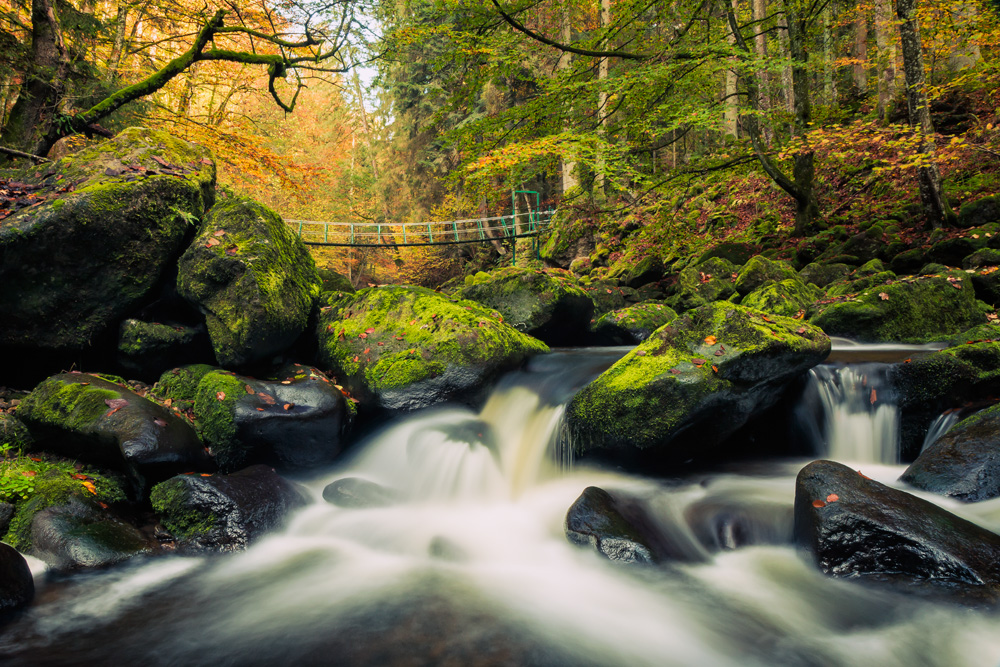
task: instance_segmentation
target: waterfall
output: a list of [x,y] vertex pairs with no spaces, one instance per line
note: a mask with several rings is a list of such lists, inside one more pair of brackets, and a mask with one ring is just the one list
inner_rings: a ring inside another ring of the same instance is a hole
[[942,436],[950,430],[961,418],[961,409],[951,409],[944,412],[940,415],[931,423],[921,447],[921,452],[925,450],[936,442]]
[[899,420],[895,391],[886,379],[887,365],[875,363],[846,365],[822,365],[811,370],[806,393],[805,407],[799,418],[805,421],[817,454],[840,461],[883,463],[897,463],[899,456]]

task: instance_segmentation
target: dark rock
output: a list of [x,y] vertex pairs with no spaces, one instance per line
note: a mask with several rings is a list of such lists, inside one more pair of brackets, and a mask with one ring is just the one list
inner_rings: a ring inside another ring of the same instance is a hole
[[709,452],[744,424],[753,415],[778,401],[783,387],[794,378],[823,360],[830,351],[830,341],[822,331],[801,321],[767,314],[724,302],[711,304],[685,313],[660,329],[573,397],[566,410],[566,435],[578,454],[600,449],[627,452],[651,449],[661,458],[675,460]]
[[[214,196],[215,167],[206,149],[174,138],[160,131],[132,127],[110,141],[69,156],[50,166],[49,172],[63,176],[61,183],[74,186],[70,192],[52,192],[40,206],[29,207],[5,218],[0,229],[0,294],[0,345],[12,345],[32,350],[84,350],[153,292],[167,268],[179,253],[191,227]],[[153,171],[130,182],[105,173],[109,165],[141,164]],[[182,176],[162,173],[154,157],[186,167]]]
[[926,250],[919,248],[914,248],[899,253],[892,258],[890,262],[890,267],[893,272],[900,275],[917,273],[927,262],[927,257]]
[[664,272],[664,268],[663,261],[658,257],[650,255],[635,263],[621,280],[622,283],[632,288],[638,288],[647,284],[657,282],[663,278]]
[[216,469],[192,427],[169,410],[120,386],[93,375],[69,373],[49,378],[35,388],[19,407],[18,414],[36,435],[35,449],[49,451],[83,461],[108,465],[128,474],[136,491],[140,492],[151,484],[183,471],[211,471]]
[[982,248],[962,259],[961,267],[967,270],[1000,265],[1000,250],[993,248]]
[[919,489],[953,497],[964,502],[976,502],[1000,496],[1000,406],[994,406],[966,418],[925,449],[901,476],[900,480]]
[[474,302],[452,298],[418,287],[387,286],[360,290],[355,295],[343,294],[331,295],[321,311],[317,329],[320,365],[329,370],[362,406],[393,411],[409,411],[451,400],[475,403],[480,389],[502,372],[516,368],[530,356],[549,351],[544,343],[520,332],[500,319],[499,313],[489,310]]
[[17,550],[6,544],[0,543],[0,614],[5,614],[24,608],[33,599],[35,590],[32,575],[25,559]]
[[991,222],[1000,222],[1000,197],[996,196],[987,196],[976,201],[964,204],[961,208],[958,215],[958,226],[966,228],[981,226]]
[[866,342],[904,342],[915,343],[936,340],[962,331],[982,321],[983,316],[965,273],[958,271],[936,276],[910,277],[886,283],[872,285],[854,296],[845,295],[821,309],[810,321],[832,336],[842,336]]
[[987,266],[985,267],[976,269],[970,275],[970,280],[974,288],[976,297],[982,301],[995,307],[1000,306],[1000,270],[995,266]]
[[16,509],[15,505],[5,502],[0,502],[0,535],[6,534],[10,526],[11,521],[14,516]]
[[224,552],[242,550],[265,533],[281,526],[291,512],[305,505],[307,501],[298,489],[267,466],[256,465],[232,474],[207,476],[180,475],[159,484],[151,491],[152,506],[183,550]]
[[596,244],[590,228],[587,224],[581,224],[565,219],[571,212],[557,211],[554,217],[550,235],[540,249],[539,254],[546,266],[556,268],[569,269],[574,262],[580,260],[588,258],[594,252]]
[[675,318],[678,314],[670,308],[658,303],[646,303],[624,308],[601,316],[594,325],[594,339],[597,344],[612,345],[634,345],[648,338],[652,332]]
[[152,381],[168,369],[179,366],[214,359],[204,326],[192,327],[175,323],[146,322],[136,319],[127,319],[119,326],[118,351],[118,363],[130,376]]
[[44,561],[52,568],[59,571],[108,567],[139,555],[151,552],[155,545],[136,528],[105,511],[83,502],[76,498],[71,498],[68,503],[43,510],[34,515],[31,526],[32,555]]
[[848,296],[852,297],[876,287],[881,291],[881,287],[896,281],[898,276],[890,271],[884,271],[876,273],[869,273],[861,275],[863,269],[859,269],[850,275],[847,280],[827,285],[826,296],[833,297]]
[[788,280],[799,281],[798,273],[789,265],[785,263],[768,259],[759,255],[750,259],[738,272],[734,287],[740,295],[744,296],[765,285]]
[[621,286],[614,282],[604,281],[596,281],[581,287],[591,299],[594,305],[594,315],[598,317],[610,312],[624,308],[635,299],[635,291],[627,287]]
[[505,323],[550,345],[569,345],[583,343],[594,308],[592,302],[585,292],[570,277],[552,271],[546,272],[512,267],[488,273],[482,273],[467,277],[465,286],[457,292],[457,296],[479,303],[500,313]]
[[696,550],[685,549],[664,535],[641,502],[620,492],[613,495],[598,487],[586,487],[581,495],[568,510],[564,526],[567,538],[574,544],[591,548],[610,560],[619,562],[649,564],[671,561],[694,562],[702,559]]
[[226,367],[239,367],[267,359],[291,346],[305,330],[314,304],[320,293],[320,278],[312,258],[305,246],[275,212],[253,201],[231,196],[217,203],[209,212],[201,232],[179,261],[177,287],[179,294],[204,313],[210,339],[218,362]]
[[962,237],[958,237],[950,239],[946,239],[934,244],[926,253],[926,257],[929,262],[937,263],[952,267],[957,267],[961,265],[963,259],[977,250],[985,246],[985,239],[978,240]]
[[369,508],[386,507],[396,504],[398,498],[396,493],[376,483],[359,478],[342,478],[331,483],[324,488],[322,495],[326,501],[339,507],[356,509],[357,508]]
[[811,263],[804,267],[799,273],[799,278],[804,282],[808,284],[812,284],[822,288],[832,283],[845,279],[850,274],[852,270],[850,266],[846,264],[829,264]]
[[691,529],[704,547],[713,552],[738,549],[743,547],[768,544],[775,545],[787,544],[791,539],[793,520],[792,510],[785,501],[780,503],[755,499],[749,500],[745,497],[731,498],[711,496],[693,503],[685,509],[684,517]]
[[290,365],[280,370],[275,380],[258,380],[224,371],[213,371],[203,376],[198,386],[194,407],[202,437],[222,472],[231,472],[254,463],[264,463],[284,469],[302,470],[331,462],[341,451],[354,417],[353,407],[339,390],[319,370],[299,365]]
[[0,413],[0,453],[26,451],[31,447],[34,439],[27,427],[23,422],[12,414],[4,413]]
[[1000,554],[1000,537],[929,502],[869,479],[844,465],[829,461],[814,461],[800,471],[796,483],[795,506],[795,540],[812,553],[820,569],[830,575],[844,577],[878,577],[888,575],[899,584],[908,585],[919,582],[938,584],[947,589],[981,589],[995,597],[1000,590],[1000,572],[996,567]]
[[663,288],[657,283],[649,283],[636,288],[633,293],[627,294],[626,298],[629,303],[641,303],[649,301],[661,301],[665,298],[666,294]]

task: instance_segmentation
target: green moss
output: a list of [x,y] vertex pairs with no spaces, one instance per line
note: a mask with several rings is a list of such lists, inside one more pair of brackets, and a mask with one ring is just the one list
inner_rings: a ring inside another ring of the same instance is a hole
[[799,280],[798,274],[790,265],[757,255],[751,258],[739,271],[734,286],[737,292],[744,296],[764,285],[785,280]]
[[33,441],[33,439],[28,429],[21,421],[11,414],[0,413],[0,456],[5,456],[9,453],[20,453],[28,449]]
[[150,495],[151,504],[163,524],[176,539],[183,541],[194,539],[208,534],[216,524],[216,519],[212,514],[189,508],[190,488],[182,477],[175,477],[154,486]]
[[866,275],[859,278],[849,280],[831,285],[827,288],[827,297],[836,297],[861,293],[867,290],[888,284],[896,280],[898,276],[890,271],[885,271],[879,273]]
[[821,298],[821,291],[813,285],[807,285],[798,280],[789,279],[776,283],[771,283],[761,287],[746,296],[741,303],[747,307],[770,313],[787,317],[801,317],[808,313],[813,307],[814,302]]
[[22,402],[18,410],[19,416],[31,424],[36,424],[44,428],[55,427],[66,430],[86,430],[100,417],[109,410],[106,401],[121,397],[119,393],[111,389],[65,380],[66,376],[57,376],[48,379],[36,387]]
[[724,300],[736,293],[733,284],[733,278],[738,268],[726,259],[719,257],[713,257],[699,264],[685,268],[678,274],[677,293],[670,305],[677,311],[689,310],[715,301]]
[[215,456],[227,457],[233,448],[238,447],[234,414],[238,398],[246,393],[246,386],[242,379],[231,372],[215,370],[204,375],[198,385],[194,406],[196,418],[195,425],[204,442],[211,448]]

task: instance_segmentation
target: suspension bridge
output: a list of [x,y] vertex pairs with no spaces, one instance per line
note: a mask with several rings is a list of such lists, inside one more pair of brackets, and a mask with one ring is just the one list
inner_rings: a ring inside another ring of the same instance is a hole
[[516,265],[516,239],[527,238],[535,239],[533,246],[537,254],[538,236],[550,227],[555,210],[542,211],[537,208],[521,212],[513,211],[511,215],[443,221],[404,223],[370,222],[336,222],[286,219],[285,221],[306,245],[363,248],[390,248],[402,246],[430,246],[475,243],[492,243],[511,241],[513,252],[512,260]]

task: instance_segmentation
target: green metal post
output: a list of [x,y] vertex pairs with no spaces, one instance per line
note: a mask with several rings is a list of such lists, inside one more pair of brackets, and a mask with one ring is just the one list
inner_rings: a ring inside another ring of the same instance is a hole
[[429,242],[433,243],[433,237],[431,225],[429,222],[427,225],[429,240]]
[[299,222],[298,231],[298,235],[301,239],[302,237],[303,222],[301,221]]
[[457,221],[452,221],[455,241],[459,241],[459,238],[457,226]]
[[355,242],[355,230],[354,225],[352,222],[350,225],[350,243],[353,245]]
[[402,226],[404,245],[407,244],[406,224],[404,223]]
[[324,223],[324,243],[328,243],[329,241],[328,237],[329,235],[329,225],[328,223]]

